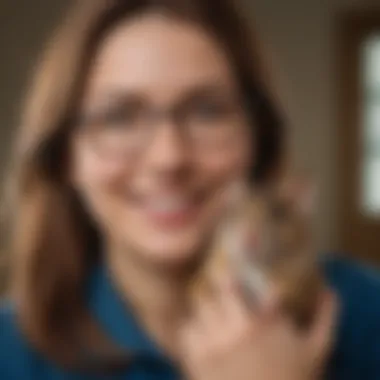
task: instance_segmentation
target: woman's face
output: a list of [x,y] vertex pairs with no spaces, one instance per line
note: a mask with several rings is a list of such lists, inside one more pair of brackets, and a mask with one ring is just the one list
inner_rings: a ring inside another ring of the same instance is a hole
[[212,37],[196,26],[156,14],[149,14],[120,24],[108,34],[99,47],[91,68],[80,108],[82,122],[72,140],[72,180],[109,245],[137,258],[163,265],[180,265],[194,258],[207,241],[215,224],[221,201],[220,192],[236,178],[246,175],[252,154],[250,132],[241,104],[237,84],[228,61],[220,47]]

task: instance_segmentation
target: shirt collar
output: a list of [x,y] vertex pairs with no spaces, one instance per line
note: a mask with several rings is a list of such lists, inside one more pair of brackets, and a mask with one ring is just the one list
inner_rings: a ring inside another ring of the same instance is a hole
[[130,352],[164,359],[164,355],[157,345],[146,333],[133,313],[132,307],[123,299],[116,289],[105,265],[99,265],[94,269],[90,278],[89,295],[89,304],[90,310],[99,324],[113,341]]

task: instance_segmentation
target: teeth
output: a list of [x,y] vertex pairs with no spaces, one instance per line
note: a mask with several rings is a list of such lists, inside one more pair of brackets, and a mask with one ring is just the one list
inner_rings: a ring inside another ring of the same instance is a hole
[[171,213],[180,212],[188,208],[190,204],[191,203],[187,200],[179,198],[163,198],[152,201],[148,205],[149,209],[154,212],[159,213]]

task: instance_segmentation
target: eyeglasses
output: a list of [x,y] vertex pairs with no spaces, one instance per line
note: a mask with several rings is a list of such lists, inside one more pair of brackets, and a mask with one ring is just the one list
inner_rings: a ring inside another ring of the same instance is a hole
[[156,130],[160,123],[168,121],[175,126],[185,144],[189,144],[190,148],[197,152],[204,152],[227,148],[238,132],[245,124],[246,117],[240,100],[229,96],[212,96],[194,97],[167,109],[154,107],[139,99],[131,99],[112,103],[111,101],[104,107],[98,107],[97,111],[83,115],[79,118],[78,123],[88,141],[98,154],[107,159],[118,160],[133,157],[143,152],[154,138]]

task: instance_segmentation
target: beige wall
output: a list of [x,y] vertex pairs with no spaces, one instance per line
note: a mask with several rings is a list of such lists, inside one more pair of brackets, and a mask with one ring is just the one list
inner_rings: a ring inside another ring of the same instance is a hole
[[[376,4],[379,0],[245,0],[246,4],[257,24],[271,56],[279,85],[278,88],[289,114],[293,132],[295,157],[314,170],[320,183],[320,206],[317,220],[318,240],[321,248],[334,247],[336,243],[335,178],[336,169],[335,150],[336,142],[334,123],[334,106],[335,102],[333,65],[334,59],[333,36],[334,16],[338,10],[350,8],[361,7],[365,4]],[[17,121],[24,84],[37,52],[45,36],[68,1],[61,0],[3,0],[0,3],[0,45],[2,53],[0,64],[0,139],[1,143],[0,158],[3,162],[8,153],[9,141]]]
[[335,176],[337,170],[335,153],[338,142],[335,133],[335,107],[336,103],[334,66],[335,54],[335,34],[334,30],[337,14],[345,10],[358,9],[375,6],[380,7],[378,0],[289,0],[285,1],[271,0],[245,0],[246,5],[250,9],[272,58],[280,94],[288,111],[293,133],[294,154],[297,160],[303,162],[315,172],[320,188],[320,205],[317,218],[318,244],[323,249],[331,249],[337,246],[336,226],[337,220],[335,201],[337,196]]

